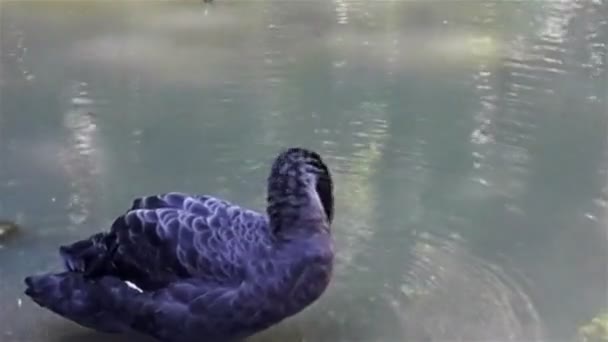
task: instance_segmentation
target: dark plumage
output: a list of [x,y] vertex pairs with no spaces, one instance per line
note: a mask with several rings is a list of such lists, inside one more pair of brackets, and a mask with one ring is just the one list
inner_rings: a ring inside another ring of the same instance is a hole
[[272,166],[268,181],[267,216],[210,196],[194,196],[178,193],[172,193],[136,199],[130,209],[115,220],[110,230],[60,248],[65,267],[64,272],[26,277],[26,294],[40,305],[83,326],[105,332],[138,331],[163,341],[180,342],[232,341],[244,338],[269,327],[301,311],[321,296],[330,281],[334,255],[330,227],[333,216],[333,192],[330,172],[318,154],[301,148],[291,148],[279,154]]

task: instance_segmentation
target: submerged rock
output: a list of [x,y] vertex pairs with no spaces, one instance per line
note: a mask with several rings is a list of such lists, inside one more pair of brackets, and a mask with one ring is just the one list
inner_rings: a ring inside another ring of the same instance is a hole
[[20,230],[20,226],[16,223],[12,221],[6,220],[0,220],[0,241],[4,240],[10,237],[16,233]]

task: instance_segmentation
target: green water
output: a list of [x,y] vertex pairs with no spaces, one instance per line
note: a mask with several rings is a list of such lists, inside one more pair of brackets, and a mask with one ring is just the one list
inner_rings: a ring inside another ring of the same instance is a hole
[[608,95],[607,63],[608,5],[603,1],[558,2],[422,1],[216,1],[210,5],[197,1],[146,2],[0,1],[0,220],[17,220],[21,230],[0,241],[0,341],[53,342],[106,341],[109,337],[78,327],[34,305],[23,294],[23,276],[60,267],[56,247],[105,228],[139,195],[170,191],[213,194],[263,211],[266,173],[273,156],[285,146],[302,145],[318,150],[329,163],[336,185],[336,220],[333,228],[338,248],[336,271],[330,290],[311,308],[250,340],[255,341],[501,341],[572,340],[578,326],[607,307]]

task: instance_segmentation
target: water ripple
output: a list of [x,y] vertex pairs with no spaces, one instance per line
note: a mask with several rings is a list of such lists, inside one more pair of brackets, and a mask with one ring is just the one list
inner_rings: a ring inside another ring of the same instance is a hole
[[542,322],[531,300],[516,280],[499,267],[475,256],[467,249],[463,240],[458,236],[443,238],[426,233],[419,233],[412,252],[413,258],[408,272],[404,275],[403,284],[399,290],[400,294],[388,298],[397,314],[402,320],[402,327],[405,340],[424,341],[444,341],[448,340],[469,341],[541,341],[544,335]]

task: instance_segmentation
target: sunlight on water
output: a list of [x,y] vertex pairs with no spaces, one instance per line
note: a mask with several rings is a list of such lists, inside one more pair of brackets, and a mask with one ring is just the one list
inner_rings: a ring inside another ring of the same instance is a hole
[[[348,126],[355,140],[352,144],[353,150],[348,158],[339,157],[339,152],[335,150],[337,143],[329,140],[324,140],[325,149],[332,152],[327,158],[334,163],[336,178],[336,196],[351,199],[339,205],[338,210],[357,214],[346,218],[340,222],[336,222],[336,227],[346,227],[343,231],[337,230],[337,234],[342,234],[347,237],[338,248],[345,251],[337,256],[340,261],[337,268],[337,273],[348,272],[352,268],[361,270],[362,265],[357,264],[354,258],[366,248],[366,241],[373,235],[374,217],[374,207],[371,201],[379,196],[366,180],[373,177],[377,171],[376,166],[381,155],[379,149],[386,141],[386,122],[387,116],[385,104],[364,102],[354,109]],[[320,133],[330,139],[335,133],[326,131]]]
[[349,5],[347,1],[338,0],[334,1],[336,7],[335,11],[336,9],[337,22],[340,24],[348,24],[348,19]]
[[89,218],[92,208],[93,195],[97,193],[96,189],[97,185],[96,177],[100,175],[100,164],[98,148],[95,139],[97,128],[95,121],[95,112],[94,101],[89,97],[86,82],[77,82],[70,92],[75,94],[71,96],[71,108],[66,111],[64,118],[64,126],[71,134],[66,147],[60,155],[60,160],[70,178],[72,190],[67,206],[71,223],[77,226],[85,222]]

